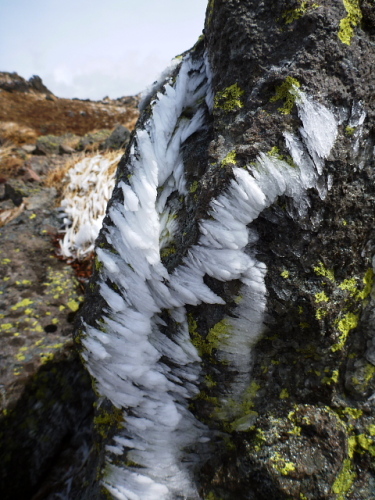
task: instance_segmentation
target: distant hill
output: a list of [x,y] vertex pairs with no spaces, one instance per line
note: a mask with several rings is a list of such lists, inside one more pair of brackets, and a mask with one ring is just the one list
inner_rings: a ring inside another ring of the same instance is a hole
[[[42,79],[38,76],[34,76],[27,80],[15,73],[0,72],[0,138],[1,130],[6,122],[15,122],[21,126],[30,128],[36,136],[50,134],[59,135],[69,132],[79,135],[83,135],[94,130],[114,128],[119,123],[130,129],[134,128],[138,115],[139,96],[123,97],[114,100],[107,97],[100,101],[95,101],[75,99],[58,98],[44,85]],[[33,141],[26,137],[25,143]]]

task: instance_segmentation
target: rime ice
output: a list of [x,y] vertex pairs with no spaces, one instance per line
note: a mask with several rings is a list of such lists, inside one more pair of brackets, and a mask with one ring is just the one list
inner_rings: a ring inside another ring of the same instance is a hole
[[[324,189],[323,166],[336,138],[337,122],[331,111],[300,93],[297,104],[302,126],[295,134],[285,132],[285,140],[296,167],[291,167],[288,163],[260,152],[255,168],[233,168],[234,177],[224,191],[211,204],[207,218],[199,222],[200,234],[197,244],[192,246],[181,263],[170,275],[160,259],[160,252],[171,240],[180,227],[168,203],[169,194],[176,192],[183,197],[186,193],[181,147],[185,140],[204,126],[204,106],[213,107],[208,59],[197,60],[188,55],[183,60],[175,83],[171,78],[151,103],[152,115],[135,134],[128,165],[131,174],[127,183],[119,182],[125,201],[113,203],[108,213],[114,225],[104,226],[104,234],[116,253],[97,248],[97,255],[102,264],[100,292],[107,304],[99,327],[87,326],[83,342],[88,369],[96,381],[99,392],[124,412],[125,428],[118,431],[113,443],[108,447],[107,470],[104,486],[118,500],[171,500],[179,496],[199,499],[194,482],[194,470],[201,465],[201,453],[206,453],[211,431],[189,411],[189,400],[199,392],[200,358],[190,340],[185,305],[224,304],[223,300],[204,283],[205,274],[222,281],[240,280],[242,299],[233,316],[225,318],[229,333],[218,346],[219,357],[236,376],[231,386],[231,399],[240,402],[250,381],[251,348],[263,331],[263,321],[266,308],[265,265],[249,252],[257,237],[251,226],[252,221],[281,195],[292,196],[297,207],[303,211],[306,190],[312,188]],[[159,315],[166,309],[178,328],[172,337],[163,333],[164,322]],[[141,468],[113,465],[111,454],[139,464]],[[191,119],[181,116],[186,107],[194,111]],[[233,420],[244,416],[232,411]],[[172,369],[161,359],[171,360]]]

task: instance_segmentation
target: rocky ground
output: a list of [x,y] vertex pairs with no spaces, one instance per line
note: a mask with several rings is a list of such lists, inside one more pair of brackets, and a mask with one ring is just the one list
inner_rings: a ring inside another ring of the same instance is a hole
[[58,241],[61,236],[62,220],[58,209],[69,168],[83,158],[101,152],[125,148],[138,115],[137,98],[127,97],[116,100],[105,99],[100,102],[60,99],[47,90],[39,78],[35,77],[28,82],[14,74],[0,73],[0,346],[0,489],[2,498],[23,499],[68,498],[90,452],[93,395],[89,378],[82,368],[72,341],[72,324],[83,299],[84,282],[90,272],[90,258],[83,262],[68,262],[58,255]]

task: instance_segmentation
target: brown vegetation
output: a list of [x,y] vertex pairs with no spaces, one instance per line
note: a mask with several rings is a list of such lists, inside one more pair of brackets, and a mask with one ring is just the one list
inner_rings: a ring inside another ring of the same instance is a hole
[[38,135],[34,128],[28,127],[12,121],[4,121],[0,123],[0,137],[4,140],[10,141],[14,144],[19,146],[25,144],[29,144],[34,143],[37,139]]
[[37,136],[50,134],[59,135],[70,132],[81,136],[95,129],[114,128],[119,122],[130,129],[133,129],[139,113],[135,106],[125,105],[116,100],[100,101],[100,102],[65,99],[38,93],[9,92],[2,90],[0,94],[0,122],[16,122],[19,126],[31,128]]

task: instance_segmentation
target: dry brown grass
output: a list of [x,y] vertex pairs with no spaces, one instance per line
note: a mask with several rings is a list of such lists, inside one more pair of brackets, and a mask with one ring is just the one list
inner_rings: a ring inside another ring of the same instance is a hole
[[35,143],[37,139],[37,134],[34,129],[24,125],[21,125],[15,122],[9,121],[2,121],[0,124],[0,137],[6,141],[10,141],[14,144],[20,146],[24,144],[28,144]]
[[6,122],[11,121],[34,130],[37,136],[50,134],[57,135],[62,135],[69,132],[82,136],[96,129],[113,128],[120,123],[132,130],[139,115],[138,109],[134,107],[125,107],[114,102],[106,104],[94,102],[56,98],[48,101],[42,94],[9,92],[3,91],[0,95],[0,122]]
[[13,150],[15,146],[9,142],[5,142],[0,148],[0,176],[4,176],[6,177],[13,176],[17,175],[17,170],[24,164],[24,160],[17,155]]
[[60,194],[62,192],[68,180],[67,178],[67,174],[69,170],[86,156],[84,152],[78,153],[68,158],[64,165],[62,167],[58,167],[48,172],[47,176],[43,183],[47,187],[55,187]]
[[[101,154],[110,161],[114,160],[121,152],[122,151],[114,150],[116,151],[110,150],[105,150],[107,151],[103,151]],[[118,165],[118,161],[117,163],[113,164],[108,171],[109,175],[113,175],[117,169]]]

